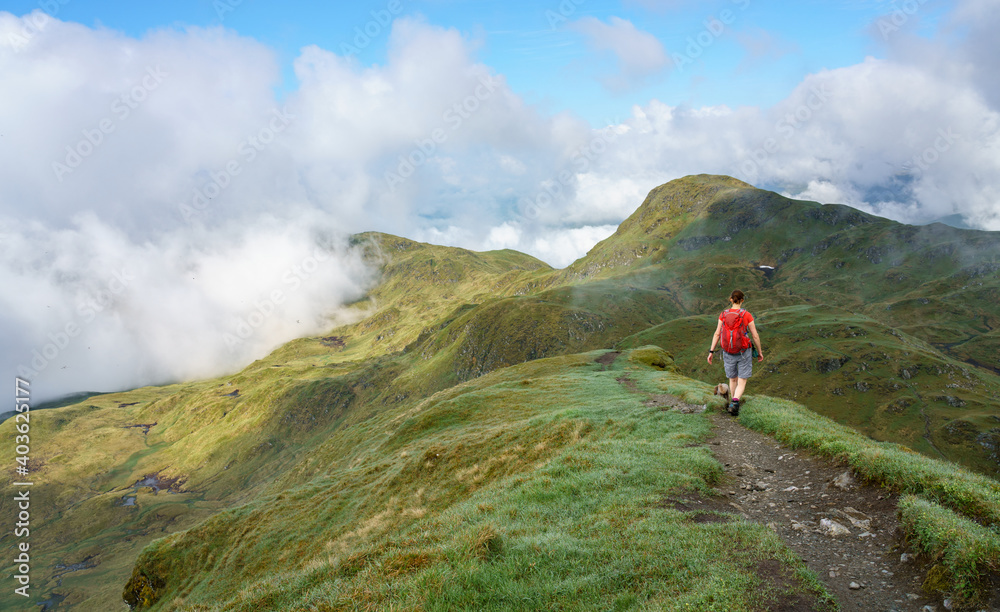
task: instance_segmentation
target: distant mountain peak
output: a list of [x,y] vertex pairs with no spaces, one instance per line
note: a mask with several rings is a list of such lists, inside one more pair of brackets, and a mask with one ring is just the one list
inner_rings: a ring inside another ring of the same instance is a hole
[[616,233],[623,235],[640,231],[645,235],[655,234],[661,237],[665,234],[669,234],[706,212],[711,204],[722,194],[728,194],[745,190],[758,191],[756,187],[732,177],[721,175],[699,174],[676,179],[651,190],[641,206],[627,219],[623,222]]

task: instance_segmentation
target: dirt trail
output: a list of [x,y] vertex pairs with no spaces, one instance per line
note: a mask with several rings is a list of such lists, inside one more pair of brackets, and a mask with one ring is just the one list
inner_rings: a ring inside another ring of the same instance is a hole
[[[763,524],[774,530],[820,579],[837,600],[843,612],[944,612],[952,609],[950,601],[926,594],[921,586],[933,561],[905,547],[897,519],[897,496],[886,489],[858,483],[846,466],[811,456],[807,452],[790,450],[768,436],[740,426],[736,417],[709,411],[708,417],[715,426],[714,437],[706,442],[724,468],[724,475],[712,498],[695,495],[665,497],[664,505],[717,521],[718,512],[735,512],[753,522]],[[626,373],[616,380],[631,391],[647,396],[645,406],[688,413],[705,412],[706,406],[688,405],[673,396],[643,393]],[[1000,589],[983,611],[1000,611]],[[782,602],[781,610],[800,610],[799,602]],[[619,354],[605,354],[602,366],[607,367]]]
[[[861,485],[853,481],[841,487],[833,484],[848,472],[847,468],[784,447],[770,437],[744,428],[731,415],[711,414],[716,436],[708,444],[725,469],[725,476],[717,488],[720,495],[729,500],[729,505],[749,520],[767,525],[781,536],[836,597],[844,611],[897,611],[946,610],[945,602],[927,596],[920,587],[926,572],[925,560],[902,555],[910,552],[901,542],[896,513],[896,496],[884,489]],[[832,535],[830,529],[835,524],[850,533]]]

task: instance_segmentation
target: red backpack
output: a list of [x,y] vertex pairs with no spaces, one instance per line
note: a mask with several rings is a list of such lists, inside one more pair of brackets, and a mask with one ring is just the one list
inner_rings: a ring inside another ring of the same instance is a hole
[[748,334],[747,325],[744,321],[744,317],[745,309],[740,309],[737,313],[728,308],[722,315],[723,329],[721,333],[721,347],[725,352],[733,354],[738,354],[751,346],[751,342]]

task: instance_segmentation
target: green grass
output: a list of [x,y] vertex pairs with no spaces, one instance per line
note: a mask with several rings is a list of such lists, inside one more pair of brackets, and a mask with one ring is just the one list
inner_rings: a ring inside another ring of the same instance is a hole
[[986,574],[1000,570],[1000,537],[994,530],[988,529],[942,506],[913,495],[906,495],[899,500],[899,512],[902,527],[908,538],[918,550],[930,556],[938,562],[931,570],[924,585],[926,591],[949,590],[955,594],[957,605],[968,606],[985,603],[985,595],[989,587],[985,582]]
[[[626,369],[642,390],[684,392],[689,399],[709,401],[704,386],[643,364],[655,348],[633,360],[624,354],[614,368],[603,372],[593,360],[599,353],[542,360],[502,370],[438,394],[404,413],[380,415],[369,426],[368,449],[352,449],[355,460],[275,496],[217,515],[202,525],[158,541],[144,552],[135,568],[133,585],[161,583],[157,610],[351,609],[494,610],[623,609],[760,610],[792,592],[822,603],[830,597],[772,531],[740,520],[710,524],[694,523],[690,515],[662,505],[668,494],[707,494],[722,468],[701,443],[711,428],[704,415],[686,415],[643,407],[644,393],[629,392],[616,379]],[[758,565],[777,561],[788,581],[777,586],[757,576]]]

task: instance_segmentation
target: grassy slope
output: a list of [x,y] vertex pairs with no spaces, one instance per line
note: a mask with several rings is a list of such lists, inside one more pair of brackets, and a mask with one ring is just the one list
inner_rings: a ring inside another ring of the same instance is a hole
[[[357,238],[383,266],[383,280],[367,301],[354,307],[370,315],[358,324],[335,330],[345,345],[316,338],[293,341],[236,374],[213,380],[94,396],[70,406],[32,413],[32,515],[33,587],[40,593],[69,593],[64,603],[88,609],[110,609],[120,604],[120,590],[140,549],[154,538],[194,525],[220,510],[255,498],[308,450],[340,428],[414,392],[424,396],[454,383],[446,378],[423,380],[376,399],[400,373],[408,369],[414,356],[400,356],[401,347],[416,340],[426,323],[447,319],[457,297],[521,292],[549,268],[531,257],[509,251],[482,253],[416,243],[384,235],[363,235]],[[179,493],[132,486],[152,474],[178,481]],[[9,473],[0,475],[0,514],[14,515]],[[1,593],[0,606],[24,603],[9,593]],[[0,425],[2,435],[12,435],[13,419]],[[1,452],[9,464],[13,464],[12,445]],[[88,566],[70,573],[58,568],[77,564]],[[441,273],[440,259],[457,262]],[[0,545],[13,540],[10,533],[0,536]],[[135,505],[122,505],[130,497],[136,497]]]
[[[302,468],[319,467],[305,479],[288,478],[281,492],[217,515],[194,529],[158,541],[144,552],[133,575],[132,590],[158,596],[161,610],[354,609],[386,608],[438,610],[461,609],[620,609],[762,610],[794,593],[815,600],[824,596],[814,579],[767,528],[742,522],[702,523],[661,503],[666,495],[705,490],[722,471],[701,442],[709,433],[707,418],[643,407],[644,393],[631,393],[615,380],[625,370],[647,391],[683,393],[693,401],[709,401],[706,387],[622,356],[612,370],[603,371],[592,353],[536,361],[507,368],[441,392],[415,406],[386,411],[319,447]],[[777,560],[789,582],[775,585],[757,577],[757,566]]]

